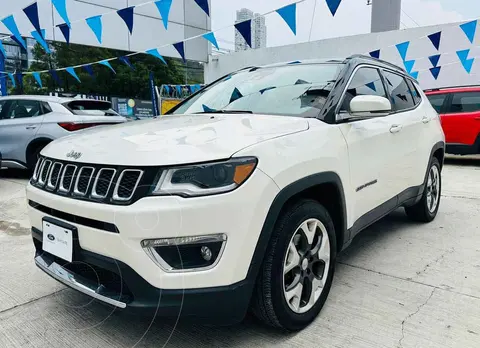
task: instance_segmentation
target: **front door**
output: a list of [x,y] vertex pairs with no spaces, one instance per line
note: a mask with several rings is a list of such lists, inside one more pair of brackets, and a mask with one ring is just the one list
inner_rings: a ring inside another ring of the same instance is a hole
[[[342,122],[338,125],[346,140],[348,148],[350,167],[351,196],[354,197],[353,218],[355,228],[354,232],[375,219],[375,214],[381,214],[384,209],[388,210],[394,208],[396,204],[396,193],[390,183],[393,161],[391,153],[392,141],[392,120],[387,116]],[[377,68],[362,67],[355,72],[348,87],[339,112],[339,119],[348,119],[350,108],[350,102],[355,96],[364,95],[375,95],[387,97],[384,85]]]

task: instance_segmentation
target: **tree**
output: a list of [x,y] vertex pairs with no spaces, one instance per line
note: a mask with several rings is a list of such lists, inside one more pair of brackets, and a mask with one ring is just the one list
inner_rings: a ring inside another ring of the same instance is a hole
[[92,65],[94,76],[90,76],[83,68],[76,68],[75,70],[82,83],[78,83],[67,71],[58,71],[58,75],[63,85],[59,86],[48,72],[50,70],[99,61],[128,54],[128,52],[103,48],[72,44],[68,45],[60,42],[50,42],[52,53],[48,55],[40,45],[36,44],[33,50],[34,61],[29,71],[46,71],[40,75],[44,89],[40,89],[33,76],[27,74],[24,78],[24,94],[43,94],[54,90],[72,93],[101,95],[145,99],[150,99],[149,72],[153,71],[156,84],[182,84],[186,80],[179,67],[177,59],[165,58],[167,65],[163,64],[159,59],[145,54],[140,54],[129,57],[135,69],[133,70],[122,62],[115,60],[110,62],[117,73],[115,74],[107,67],[98,64]]

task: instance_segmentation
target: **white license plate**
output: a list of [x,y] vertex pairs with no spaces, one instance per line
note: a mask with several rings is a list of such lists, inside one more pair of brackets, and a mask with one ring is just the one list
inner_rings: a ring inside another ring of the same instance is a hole
[[63,259],[69,262],[72,262],[73,252],[73,234],[71,230],[58,226],[52,223],[47,221],[43,221],[43,250],[53,255]]

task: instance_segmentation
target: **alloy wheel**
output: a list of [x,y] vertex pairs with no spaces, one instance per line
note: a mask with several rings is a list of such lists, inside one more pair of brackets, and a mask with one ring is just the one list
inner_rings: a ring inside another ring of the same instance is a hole
[[296,230],[289,243],[284,260],[283,273],[283,289],[285,298],[290,309],[296,313],[301,314],[310,310],[318,300],[324,289],[328,274],[330,263],[330,243],[327,231],[322,222],[317,219],[308,219],[301,224]]
[[437,208],[440,194],[440,175],[439,170],[437,166],[433,165],[429,172],[427,184],[427,205],[428,209],[431,213],[435,212],[436,208]]

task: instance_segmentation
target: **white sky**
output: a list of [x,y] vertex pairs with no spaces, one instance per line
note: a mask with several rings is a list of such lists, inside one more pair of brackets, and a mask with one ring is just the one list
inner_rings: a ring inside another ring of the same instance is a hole
[[[316,1],[316,8],[311,36],[311,40],[317,40],[327,38],[365,33],[370,33],[371,7],[366,5],[367,0],[343,0],[335,17],[332,17],[324,0],[307,0],[297,6],[297,37],[293,34],[277,13],[272,13],[266,17],[267,33],[267,46],[277,46],[308,41],[311,27],[313,10]],[[402,7],[401,28],[423,26],[480,18],[480,0],[402,0]],[[244,7],[261,14],[271,11],[294,2],[296,0],[211,0],[212,14],[212,29],[216,30],[234,24],[236,17],[236,10]],[[233,49],[234,35],[234,28],[220,30],[216,35],[220,48]]]

